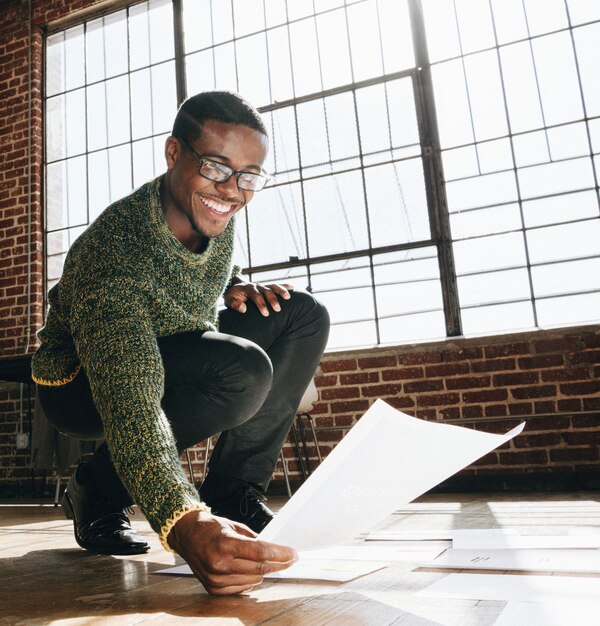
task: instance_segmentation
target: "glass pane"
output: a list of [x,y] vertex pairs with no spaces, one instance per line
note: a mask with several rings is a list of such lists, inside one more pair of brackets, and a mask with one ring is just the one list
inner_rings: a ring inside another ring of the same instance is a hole
[[406,0],[390,0],[378,3],[379,19],[381,34],[384,70],[386,74],[414,67],[415,63],[410,18]]
[[105,76],[110,77],[128,72],[128,55],[127,24],[125,11],[122,11],[117,13],[111,14],[104,18],[103,38],[104,48]]
[[108,150],[109,179],[109,183],[110,202],[113,202],[127,195],[132,189],[131,162],[130,144],[119,146]]
[[550,326],[562,324],[579,324],[585,322],[597,321],[599,318],[598,311],[600,311],[600,293],[588,294],[540,300],[536,302],[536,307],[538,315],[538,321],[541,326]]
[[72,156],[83,153],[86,148],[86,120],[85,89],[80,89],[66,94],[66,113],[64,122],[66,129],[66,152],[67,156]]
[[105,43],[104,20],[100,18],[87,23],[85,40],[86,50],[86,75],[87,83],[93,83],[106,78],[105,59],[104,55],[105,49]]
[[518,173],[521,195],[524,198],[538,197],[555,193],[563,193],[567,191],[582,190],[594,186],[592,163],[589,158],[584,158],[520,169]]
[[293,98],[294,94],[288,32],[287,27],[281,27],[268,31],[267,35],[268,40],[269,67],[271,92],[272,100],[281,102]]
[[152,106],[153,134],[167,132],[171,130],[177,110],[176,94],[175,71],[174,62],[169,62],[152,67],[151,71],[152,87]]
[[138,187],[153,178],[155,170],[155,162],[152,139],[146,139],[132,143],[133,157],[133,173],[134,187]]
[[502,139],[494,141],[487,141],[477,145],[477,149],[481,171],[484,174],[513,168],[513,161],[511,147],[509,139]]
[[517,269],[459,277],[458,282],[459,299],[462,307],[474,306],[484,304],[491,304],[511,300],[528,300],[531,296],[528,273],[526,268]]
[[[316,18],[318,35],[320,66],[322,77],[323,90],[352,82],[352,76],[348,43],[346,35],[346,19],[344,10],[338,10],[320,15]],[[332,33],[338,33],[337,37],[332,37]]]
[[521,228],[521,218],[518,203],[504,205],[478,210],[472,210],[462,213],[454,213],[450,216],[452,235],[454,239],[458,239],[475,236],[491,234],[511,230],[516,230]]
[[307,250],[304,232],[301,189],[299,183],[268,188],[255,195],[252,202],[247,210],[250,229],[250,260],[253,266],[271,263],[288,261],[290,256],[296,256],[304,259],[307,255]]
[[66,157],[66,142],[65,117],[66,113],[65,106],[65,96],[61,95],[46,99],[46,157],[47,161],[52,161]]
[[211,14],[213,33],[213,44],[218,44],[223,42],[232,40],[234,35],[233,30],[233,18],[231,2],[219,0],[211,0]]
[[150,65],[150,52],[149,31],[147,5],[146,3],[140,3],[130,7],[129,12],[129,22],[128,22],[130,46],[129,52],[130,60],[130,69],[135,70]]
[[331,159],[331,150],[327,140],[327,128],[325,114],[325,106],[323,100],[315,100],[298,105],[297,110],[298,126],[301,160],[304,167],[318,163],[328,163]]
[[87,216],[86,157],[82,156],[48,165],[46,169],[46,222],[48,230],[79,225],[87,223]]
[[542,3],[537,0],[525,0],[525,5],[530,36],[533,36],[565,28],[569,25],[568,24],[564,0],[545,0]]
[[389,343],[410,342],[427,339],[440,338],[446,336],[445,319],[442,311],[435,311],[417,314],[379,320],[380,339],[381,343]]
[[[106,97],[108,128],[108,144],[112,145],[130,140],[130,128],[129,113],[130,109],[129,100],[129,82],[127,76],[122,76],[106,82]],[[88,119],[91,117],[88,112]]]
[[504,234],[456,242],[453,245],[457,275],[475,272],[525,266],[526,260],[523,235],[519,233],[508,233]]
[[306,208],[309,244],[311,256],[315,256],[352,251],[368,248],[368,233],[361,172],[357,171],[304,182],[304,197]]
[[448,182],[457,179],[471,176],[475,176],[479,173],[478,155],[474,146],[469,146],[465,147],[442,151],[442,157],[444,173],[444,179]]
[[536,66],[536,70],[541,94],[545,125],[557,124],[578,119],[583,116],[583,112],[577,75],[577,70],[569,33],[565,32],[532,40]]
[[442,310],[443,306],[439,279],[428,281],[416,281],[393,285],[378,286],[376,290],[378,313],[380,317],[392,317],[411,313],[426,312],[433,310]]
[[430,229],[421,159],[412,159],[407,161],[367,168],[365,172],[365,176],[372,242],[373,247],[427,239],[430,237]]
[[595,0],[567,0],[569,15],[572,24],[579,24],[600,19],[600,4]]
[[247,211],[239,211],[235,217],[235,236],[234,243],[233,264],[245,268],[249,266],[248,242],[247,233]]
[[105,150],[92,153],[88,156],[88,171],[90,172],[89,187],[89,207],[90,221],[92,221],[110,204],[111,198],[111,184],[109,172],[108,152]]
[[286,7],[286,3],[279,0],[264,0],[266,20],[266,26],[271,27],[283,24],[287,21]]
[[240,37],[263,30],[265,26],[263,0],[233,0],[235,36]]
[[468,309],[463,309],[461,313],[463,329],[464,334],[498,333],[503,331],[525,329],[534,327],[534,322],[532,304],[529,302],[521,302],[517,303],[500,304]]
[[516,164],[519,167],[550,161],[549,148],[549,144],[547,131],[537,131],[513,137],[513,146]]
[[[468,84],[471,112],[476,139],[480,141],[504,135],[508,133],[504,104],[503,94],[496,51],[473,55],[464,59]],[[476,4],[482,4],[477,0]]]
[[529,43],[520,43],[501,48],[500,53],[507,104],[512,133],[539,128],[544,126],[539,95],[536,86],[536,75],[532,60],[531,51]]
[[235,51],[233,42],[214,48],[215,89],[220,90],[238,91],[236,64],[235,61]]
[[64,39],[64,33],[62,32],[47,37],[45,50],[46,60],[46,71],[45,75],[46,91],[46,97],[50,96],[65,90],[65,62]]
[[152,63],[159,63],[174,58],[173,20],[172,9],[172,0],[150,0],[149,5],[149,27],[150,55]]
[[375,326],[375,321],[365,321],[363,322],[347,323],[337,324],[333,323],[330,328],[329,336],[327,346],[327,350],[368,346],[374,346],[377,342]]
[[491,47],[495,45],[494,30],[490,10],[489,3],[478,0],[455,0],[456,11],[459,25],[462,53],[465,54]]
[[[587,115],[591,117],[600,115],[600,83],[597,78],[597,74],[600,63],[600,46],[597,45],[600,38],[600,24],[594,24],[586,27],[574,29],[573,34],[575,40],[577,56],[577,61],[579,69]],[[600,3],[597,3],[596,8],[600,7]]]
[[377,13],[371,2],[365,2],[347,6],[348,28],[350,40],[353,76],[355,82],[383,74],[383,69],[379,25]]
[[187,92],[190,96],[205,91],[215,90],[215,85],[213,55],[212,49],[190,55],[185,57]]
[[65,63],[65,89],[70,90],[82,86],[85,82],[85,57],[84,26],[80,25],[65,31],[64,53]]
[[294,0],[286,3],[288,11],[288,20],[290,21],[295,20],[312,15],[314,11],[313,0]]
[[551,150],[552,160],[568,159],[589,154],[589,149],[587,132],[585,123],[577,123],[548,129],[548,136]]
[[468,143],[474,141],[472,122],[469,112],[469,104],[462,65],[459,61],[451,61],[432,67],[432,73],[441,147],[446,148]]
[[132,117],[131,122],[133,139],[150,136],[152,133],[152,109],[151,105],[152,101],[150,71],[151,70],[145,69],[130,74],[131,102],[131,109],[136,113]]
[[423,8],[427,42],[429,53],[430,61],[435,62],[439,61],[460,55],[460,46],[456,21],[456,17],[452,0],[423,0],[422,4]]
[[266,42],[265,34],[261,34],[245,38],[237,41],[237,59],[239,87],[239,93],[256,107],[266,105],[271,103]]
[[493,15],[497,38],[499,44],[503,44],[528,37],[524,9],[522,0],[492,0]]
[[449,211],[456,212],[470,208],[475,208],[516,201],[518,197],[514,172],[501,172],[447,183],[446,187]]
[[580,291],[595,290],[600,291],[600,258],[590,259],[561,263],[553,263],[549,265],[536,266],[531,268],[532,278],[536,297]]
[[526,226],[530,227],[598,216],[598,198],[594,191],[577,193],[563,194],[553,197],[530,201],[523,203],[523,212]]
[[283,172],[297,172],[299,165],[294,109],[291,107],[277,110],[263,116],[271,137],[271,145],[265,167],[268,171],[276,175]]
[[533,263],[543,263],[548,261],[575,258],[579,257],[600,255],[600,218],[582,222],[552,226],[528,231],[527,237],[530,260]]
[[185,51],[189,53],[212,45],[212,33],[211,0],[183,0],[183,16]]
[[418,248],[417,249],[380,254],[374,257],[374,273],[376,285],[381,285],[389,283],[394,284],[405,282],[439,279],[439,268],[436,248]]
[[318,48],[314,18],[311,18],[290,24],[289,28],[295,93],[298,96],[321,91],[322,87],[320,74],[318,70],[319,66]]

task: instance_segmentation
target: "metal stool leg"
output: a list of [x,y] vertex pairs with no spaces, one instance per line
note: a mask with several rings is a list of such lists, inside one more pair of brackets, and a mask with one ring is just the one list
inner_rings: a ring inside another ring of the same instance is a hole
[[282,464],[286,485],[288,496],[289,497],[293,496],[292,495],[291,488],[289,479],[289,475],[286,463],[283,452],[283,449],[280,454],[280,459]]
[[311,429],[319,461],[319,463],[322,463],[322,456],[320,450],[316,431],[313,419],[311,413],[305,413],[307,418]]
[[192,464],[190,456],[189,449],[186,449],[185,452],[187,460],[189,474],[191,483],[195,486],[195,478]]
[[54,505],[56,508],[59,504],[60,500],[60,493],[61,481],[62,477],[61,474],[58,474],[57,477],[55,490]]

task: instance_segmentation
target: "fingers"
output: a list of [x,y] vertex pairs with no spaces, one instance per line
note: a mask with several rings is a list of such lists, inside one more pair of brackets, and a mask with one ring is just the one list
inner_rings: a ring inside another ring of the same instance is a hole
[[295,562],[298,558],[296,551],[290,547],[271,543],[255,539],[240,541],[236,547],[236,558],[264,564],[283,564],[285,568]]
[[281,306],[277,297],[287,300],[291,297],[290,292],[294,289],[292,284],[276,284],[264,285],[256,283],[246,283],[230,287],[224,296],[224,301],[226,306],[241,313],[247,312],[247,306],[246,301],[251,300],[255,304],[259,311],[264,317],[268,317],[271,309],[276,312],[281,312]]

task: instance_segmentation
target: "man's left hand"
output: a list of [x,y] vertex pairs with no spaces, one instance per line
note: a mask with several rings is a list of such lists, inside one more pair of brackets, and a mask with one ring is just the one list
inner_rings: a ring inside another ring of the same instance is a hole
[[257,283],[249,282],[251,283],[242,283],[231,286],[224,294],[224,302],[226,306],[241,313],[245,313],[247,309],[247,302],[252,300],[263,316],[269,317],[269,307],[276,312],[282,311],[277,297],[280,297],[287,300],[291,297],[289,292],[293,290],[293,286],[289,284],[274,284],[264,285]]

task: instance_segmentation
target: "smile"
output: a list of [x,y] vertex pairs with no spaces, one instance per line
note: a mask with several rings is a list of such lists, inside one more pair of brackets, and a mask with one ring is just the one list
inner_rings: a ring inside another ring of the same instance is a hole
[[200,194],[198,194],[201,201],[204,205],[216,212],[220,214],[226,214],[230,212],[235,205],[231,203],[224,203]]

